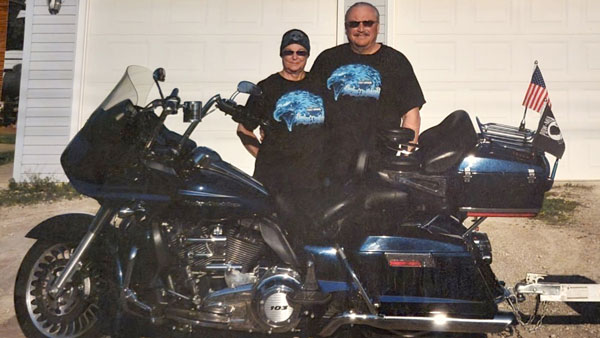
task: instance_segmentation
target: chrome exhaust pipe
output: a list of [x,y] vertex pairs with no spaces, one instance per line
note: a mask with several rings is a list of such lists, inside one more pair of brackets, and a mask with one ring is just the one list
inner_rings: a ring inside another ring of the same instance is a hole
[[511,325],[515,319],[513,313],[499,313],[492,319],[483,319],[451,318],[444,315],[435,315],[430,317],[400,316],[370,315],[366,314],[345,313],[331,319],[327,325],[323,328],[319,334],[321,336],[328,337],[335,333],[341,326],[350,324],[359,325],[364,325],[387,330],[410,331],[443,332],[472,333],[490,333],[501,332]]

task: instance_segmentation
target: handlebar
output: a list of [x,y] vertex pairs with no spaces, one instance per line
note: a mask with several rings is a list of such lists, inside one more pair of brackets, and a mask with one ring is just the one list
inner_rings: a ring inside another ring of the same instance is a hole
[[[261,120],[253,116],[246,110],[245,106],[237,104],[233,99],[225,99],[221,98],[220,94],[216,94],[207,101],[198,114],[191,120],[191,124],[188,126],[175,150],[177,153],[181,153],[184,146],[189,139],[190,135],[205,116],[209,114],[212,107],[216,104],[217,108],[226,114],[231,116],[235,122],[242,123],[263,124]],[[201,101],[194,102],[194,105],[187,103],[181,104],[181,100],[178,96],[179,91],[176,87],[167,98],[157,99],[153,101],[144,108],[141,112],[152,111],[159,107],[163,108],[159,121],[145,147],[145,151],[150,151],[168,115],[176,114],[180,108],[187,109],[192,106],[197,107],[201,105]]]

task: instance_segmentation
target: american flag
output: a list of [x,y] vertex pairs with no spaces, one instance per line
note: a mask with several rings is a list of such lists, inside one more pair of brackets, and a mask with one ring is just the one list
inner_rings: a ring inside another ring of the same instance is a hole
[[551,105],[545,83],[540,70],[538,66],[536,65],[531,81],[523,102],[522,105],[534,110],[539,113],[543,107],[545,101],[551,108]]

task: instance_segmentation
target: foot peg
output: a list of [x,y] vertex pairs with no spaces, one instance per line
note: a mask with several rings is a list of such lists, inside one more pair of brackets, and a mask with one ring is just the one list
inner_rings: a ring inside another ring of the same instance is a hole
[[311,261],[307,261],[307,271],[305,280],[299,291],[288,294],[287,299],[291,306],[299,305],[303,306],[318,305],[322,305],[328,303],[331,299],[331,294],[322,292],[319,287],[316,277],[314,263]]

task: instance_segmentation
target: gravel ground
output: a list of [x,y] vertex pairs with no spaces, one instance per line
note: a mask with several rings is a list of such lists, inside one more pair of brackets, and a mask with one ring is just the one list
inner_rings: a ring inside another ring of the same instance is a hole
[[[582,204],[576,210],[575,214],[568,222],[558,225],[548,225],[538,220],[509,218],[487,220],[481,225],[480,230],[488,233],[494,250],[493,269],[500,280],[504,280],[508,286],[513,286],[530,272],[567,276],[579,276],[589,281],[600,281],[600,222],[600,182],[577,182],[575,186],[567,189],[564,185],[558,184],[554,191],[564,192]],[[13,286],[16,273],[21,260],[33,241],[23,237],[31,228],[46,218],[65,212],[95,212],[98,206],[95,201],[86,199],[67,201],[23,207],[0,207],[0,303],[0,337],[22,337],[13,311]],[[551,303],[547,305],[542,326],[531,332],[525,327],[519,327],[519,332],[512,336],[533,337],[564,337],[569,338],[600,337],[600,308],[597,304],[586,307],[576,304]],[[520,305],[522,310],[528,314],[532,313],[534,302],[529,301]]]

